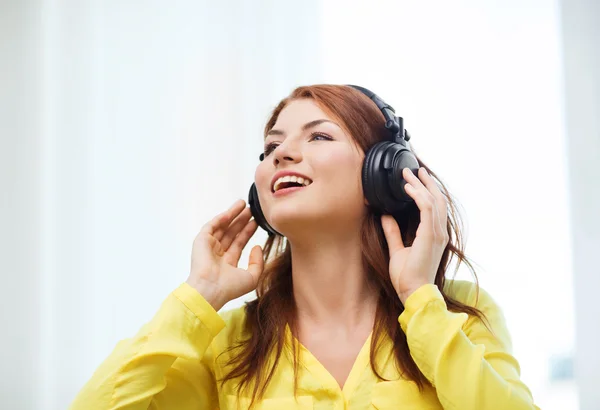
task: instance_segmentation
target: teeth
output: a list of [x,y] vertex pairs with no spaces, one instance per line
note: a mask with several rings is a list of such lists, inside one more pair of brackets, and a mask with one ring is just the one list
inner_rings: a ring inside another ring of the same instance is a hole
[[301,177],[293,176],[288,175],[280,178],[275,182],[273,191],[277,191],[280,187],[281,184],[287,182],[292,182],[300,184],[306,186],[310,185],[312,182],[310,179]]

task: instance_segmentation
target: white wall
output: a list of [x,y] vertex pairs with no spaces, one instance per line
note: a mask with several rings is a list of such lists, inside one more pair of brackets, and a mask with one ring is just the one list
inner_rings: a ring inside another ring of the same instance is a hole
[[[597,257],[600,246],[600,136],[600,3],[595,0],[563,0],[561,4],[563,41],[562,48],[564,67],[564,95],[568,141],[569,182],[571,189],[570,204],[571,238],[575,292],[576,324],[576,357],[575,366],[580,405],[581,410],[592,410],[600,408],[600,351],[600,306],[598,302],[598,291],[600,287],[600,270]],[[556,299],[556,309],[562,309],[562,299]]]

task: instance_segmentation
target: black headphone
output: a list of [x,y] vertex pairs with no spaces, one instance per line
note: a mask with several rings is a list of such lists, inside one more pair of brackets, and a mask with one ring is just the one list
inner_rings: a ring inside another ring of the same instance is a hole
[[[359,86],[349,85],[363,93],[373,101],[385,116],[385,127],[390,133],[390,139],[376,143],[366,153],[362,168],[362,183],[364,195],[372,209],[383,214],[396,214],[404,210],[415,201],[403,190],[406,183],[402,175],[402,170],[409,167],[416,176],[419,168],[419,163],[407,143],[411,139],[408,131],[403,128],[403,118],[395,116],[395,110],[370,90]],[[250,189],[248,199],[252,214],[257,224],[271,235],[279,234],[267,221],[262,211],[254,182]],[[264,154],[260,154],[260,160],[264,160]]]

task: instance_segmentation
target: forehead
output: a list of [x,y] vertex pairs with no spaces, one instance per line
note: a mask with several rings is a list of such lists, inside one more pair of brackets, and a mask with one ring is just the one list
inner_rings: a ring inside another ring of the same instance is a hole
[[337,122],[335,119],[328,115],[311,99],[304,99],[295,100],[287,104],[285,108],[281,111],[273,128],[282,129],[290,129],[288,130],[298,129],[308,122],[318,119],[325,119]]

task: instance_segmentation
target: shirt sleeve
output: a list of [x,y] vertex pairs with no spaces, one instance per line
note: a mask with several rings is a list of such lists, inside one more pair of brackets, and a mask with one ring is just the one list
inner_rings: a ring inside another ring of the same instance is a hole
[[167,297],[152,320],[143,326],[134,337],[119,342],[113,351],[98,368],[76,397],[69,409],[74,410],[126,409],[131,410],[151,409],[212,410],[219,406],[214,371],[214,355],[210,346],[212,340],[225,326],[224,321],[209,303],[190,285],[183,283]]
[[[404,312],[399,316],[399,322],[406,335],[411,355],[422,372],[435,388],[440,402],[445,409],[478,410],[511,410],[539,409],[533,402],[532,394],[528,388],[520,379],[520,368],[518,362],[512,355],[512,343],[501,309],[483,289],[479,289],[479,296],[477,306],[487,317],[491,331],[476,317],[449,311],[441,293],[436,285],[428,284],[419,288],[406,300]],[[473,284],[468,299],[474,300],[475,287]],[[473,307],[475,303],[467,303]]]

